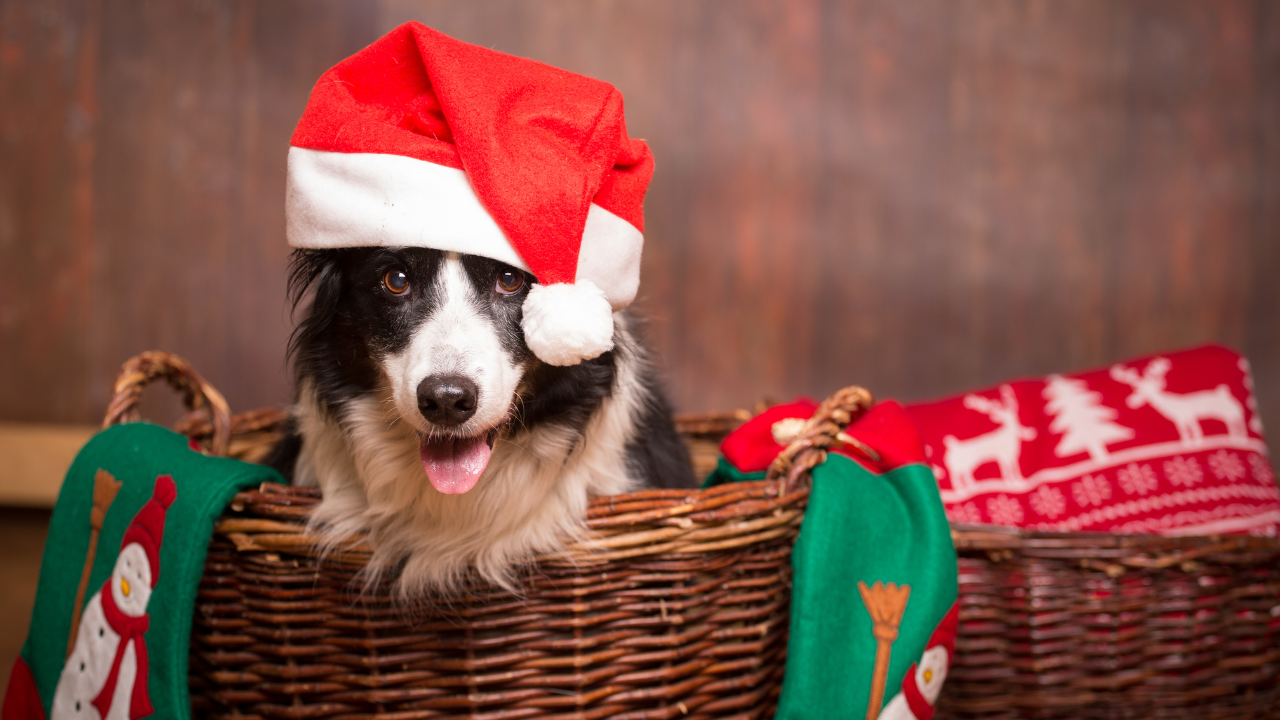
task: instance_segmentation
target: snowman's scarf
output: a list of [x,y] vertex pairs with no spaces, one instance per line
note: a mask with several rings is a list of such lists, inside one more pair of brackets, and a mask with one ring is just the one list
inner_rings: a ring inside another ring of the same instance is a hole
[[106,621],[120,636],[111,668],[104,686],[92,703],[98,710],[101,717],[105,719],[115,694],[119,672],[127,645],[132,640],[135,648],[136,671],[129,709],[129,719],[137,720],[154,714],[148,691],[148,661],[144,636],[149,626],[149,615],[145,614],[135,617],[127,615],[116,606],[109,579],[100,592],[102,606]]

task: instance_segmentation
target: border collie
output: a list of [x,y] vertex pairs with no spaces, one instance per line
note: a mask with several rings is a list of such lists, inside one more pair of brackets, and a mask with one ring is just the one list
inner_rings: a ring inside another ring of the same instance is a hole
[[427,249],[370,247],[294,251],[288,288],[295,309],[308,294],[313,299],[290,342],[298,389],[289,432],[269,462],[297,485],[320,487],[323,497],[310,523],[331,549],[366,531],[374,554],[363,578],[369,586],[397,572],[396,589],[402,597],[449,591],[474,571],[489,582],[512,589],[518,566],[580,534],[589,496],[621,493],[645,487],[691,487],[694,483],[688,452],[677,434],[645,353],[633,336],[627,312],[615,314],[614,350],[568,368],[542,364],[524,344],[521,306],[535,277],[493,259]]

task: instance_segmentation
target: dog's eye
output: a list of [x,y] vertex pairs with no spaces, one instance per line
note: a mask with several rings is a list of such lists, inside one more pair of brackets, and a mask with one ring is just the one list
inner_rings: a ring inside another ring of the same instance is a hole
[[502,294],[507,295],[513,294],[520,290],[524,283],[524,277],[520,272],[507,271],[499,273],[496,286],[497,291]]
[[383,286],[391,293],[395,295],[404,295],[409,289],[409,280],[407,274],[402,270],[396,269],[387,272],[383,279]]

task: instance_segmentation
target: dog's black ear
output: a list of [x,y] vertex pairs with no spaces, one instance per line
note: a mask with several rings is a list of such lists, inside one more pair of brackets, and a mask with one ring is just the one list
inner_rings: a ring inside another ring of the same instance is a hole
[[323,274],[335,268],[337,264],[337,256],[334,250],[297,248],[292,252],[290,257],[287,292],[292,308],[295,312],[307,292]]
[[312,340],[325,331],[333,319],[342,294],[341,263],[344,249],[297,249],[291,254],[287,290],[293,313],[297,311],[307,297],[311,296],[311,302],[302,321],[295,328],[289,339],[287,356],[295,359],[301,351],[313,344]]

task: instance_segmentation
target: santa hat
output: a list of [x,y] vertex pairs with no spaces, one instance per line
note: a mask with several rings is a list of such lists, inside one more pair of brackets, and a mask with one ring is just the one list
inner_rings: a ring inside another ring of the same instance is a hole
[[152,496],[137,513],[125,530],[121,545],[122,550],[132,543],[138,543],[146,554],[151,571],[151,587],[155,587],[160,571],[159,552],[163,537],[166,512],[176,497],[176,487],[170,475],[160,475],[156,480]]
[[538,280],[523,303],[526,343],[541,360],[556,365],[573,365],[612,349],[612,312],[630,305],[638,288],[643,225],[642,202],[654,165],[646,143],[627,137],[621,93],[607,83],[456,40],[411,21],[329,70],[317,83],[292,138],[288,164],[287,235],[291,246],[302,248],[374,246],[430,248],[486,256],[532,273]]

